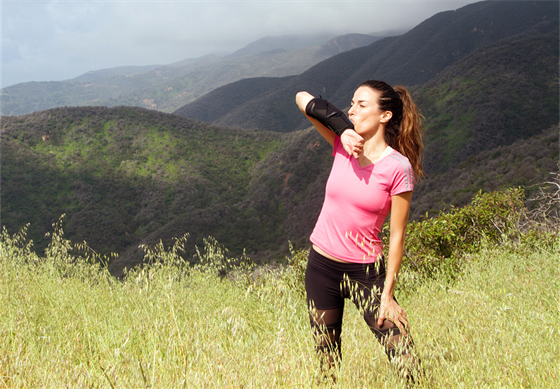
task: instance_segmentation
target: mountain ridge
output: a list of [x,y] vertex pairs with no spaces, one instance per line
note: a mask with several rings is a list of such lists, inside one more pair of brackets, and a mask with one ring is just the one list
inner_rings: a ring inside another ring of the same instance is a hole
[[[428,19],[402,36],[382,39],[367,46],[334,56],[310,68],[274,91],[254,96],[254,101],[241,104],[230,113],[211,119],[214,123],[232,125],[249,129],[262,129],[283,132],[306,128],[305,119],[298,118],[298,110],[291,102],[296,92],[306,90],[315,95],[321,95],[338,106],[346,107],[356,86],[368,79],[382,79],[390,83],[411,86],[424,83],[448,66],[450,61],[454,62],[478,48],[508,36],[519,34],[540,24],[544,31],[558,31],[558,4],[546,2],[505,3],[501,2],[482,2],[468,5],[458,10],[443,12]],[[244,82],[226,85],[226,89],[217,89],[174,112],[180,115],[197,118],[197,107],[204,104],[208,110],[221,104],[223,99],[228,99],[227,93]],[[457,32],[451,33],[452,28],[461,30],[464,40],[457,39]],[[461,51],[457,51],[458,40],[464,46]],[[243,115],[244,111],[252,111],[252,116]],[[405,64],[396,69],[394,62]],[[419,57],[428,62],[417,61]]]
[[174,110],[222,85],[244,78],[260,76],[286,76],[298,74],[318,62],[335,54],[379,39],[379,37],[362,34],[349,34],[333,38],[322,45],[304,47],[286,51],[268,51],[268,55],[264,55],[260,52],[250,55],[229,57],[221,57],[214,55],[207,55],[199,58],[182,60],[168,65],[139,67],[121,67],[89,72],[69,81],[37,82],[23,83],[4,88],[0,92],[2,115],[17,115],[62,106],[107,106],[112,107],[122,105],[137,106],[169,112]]

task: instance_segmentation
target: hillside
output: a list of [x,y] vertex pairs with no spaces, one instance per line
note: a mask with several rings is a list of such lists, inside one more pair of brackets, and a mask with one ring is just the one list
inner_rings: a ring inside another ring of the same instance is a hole
[[525,187],[528,198],[538,189],[534,184],[550,181],[550,173],[559,171],[560,151],[559,139],[560,135],[560,127],[556,125],[528,139],[520,139],[510,145],[497,147],[471,156],[465,161],[441,174],[430,174],[418,184],[414,194],[411,209],[411,219],[417,219],[429,212],[431,216],[443,209],[449,209],[451,205],[456,206],[463,206],[468,204],[479,190],[485,192],[503,190],[507,188],[521,186]]
[[430,81],[412,89],[419,107],[425,118],[426,170],[431,173],[443,172],[481,151],[511,144],[518,139],[526,139],[559,122],[559,89],[558,66],[559,57],[558,44],[558,31],[544,34],[522,34],[510,37],[476,51],[471,55],[449,67]]
[[[133,107],[108,108],[100,107],[80,108],[62,108],[16,117],[4,117],[2,121],[1,155],[2,171],[2,225],[12,232],[31,222],[29,234],[41,252],[46,245],[45,234],[62,213],[67,214],[64,227],[68,237],[75,241],[86,240],[98,253],[117,252],[122,256],[114,266],[119,270],[139,261],[142,257],[136,246],[141,243],[153,244],[162,239],[167,245],[174,238],[190,232],[191,251],[186,256],[192,256],[195,244],[201,245],[203,237],[212,235],[237,255],[244,251],[255,258],[286,250],[288,239],[302,245],[313,224],[322,195],[322,190],[308,197],[307,188],[325,177],[323,173],[317,179],[317,171],[327,172],[330,160],[327,143],[321,142],[313,130],[289,134],[258,132],[221,128],[181,117]],[[295,218],[304,222],[292,226],[289,221]]]
[[[324,43],[306,47],[300,47],[293,42],[271,38],[266,42],[248,46],[246,51],[241,50],[228,57],[210,55],[195,59],[190,59],[163,66],[123,67],[89,72],[72,80],[56,82],[33,82],[19,84],[2,89],[0,95],[2,115],[20,115],[41,110],[64,106],[106,106],[113,107],[122,105],[137,106],[171,112],[218,87],[241,79],[255,77],[279,77],[299,74],[319,62],[336,54],[374,42],[381,38],[362,34],[350,34],[333,38]],[[282,49],[267,49],[267,47],[275,48],[283,42],[292,50]],[[301,38],[299,43],[315,42]],[[255,46],[265,51],[254,53]]]
[[[175,237],[190,233],[187,259],[193,257],[195,244],[201,246],[203,237],[213,236],[236,256],[245,251],[255,261],[285,256],[288,239],[298,247],[306,245],[322,204],[325,184],[332,161],[328,144],[312,129],[283,134],[271,132],[253,132],[219,127],[173,115],[132,107],[109,108],[86,107],[82,108],[61,108],[18,117],[4,117],[2,121],[1,150],[2,177],[1,184],[2,223],[12,234],[26,223],[31,223],[29,234],[40,253],[48,243],[44,235],[61,214],[66,214],[63,225],[68,238],[75,242],[85,241],[99,253],[116,252],[121,255],[110,267],[115,274],[139,262],[143,255],[137,248],[139,244],[171,243]],[[547,180],[558,159],[558,126],[537,136],[472,157],[457,168],[442,175],[428,176],[415,191],[412,208],[413,218],[452,205],[465,205],[479,189],[492,190],[520,184],[528,185]]]
[[[217,109],[240,90],[248,87],[244,80],[220,88],[176,111],[177,114],[199,119],[202,110],[220,112],[210,120],[217,124],[230,125],[251,129],[264,129],[273,131],[286,132],[305,128],[307,124],[293,103],[294,94],[301,90],[306,90],[315,95],[321,95],[341,107],[347,106],[356,87],[363,81],[369,79],[382,79],[390,83],[411,86],[424,84],[448,67],[479,50],[520,34],[537,35],[550,33],[558,39],[558,23],[559,5],[555,2],[481,2],[466,6],[458,10],[440,13],[425,21],[402,36],[386,38],[365,47],[359,48],[337,55],[318,64],[296,77],[284,80],[284,85],[255,95],[253,100],[240,102],[226,113]],[[525,53],[511,53],[512,56]]]

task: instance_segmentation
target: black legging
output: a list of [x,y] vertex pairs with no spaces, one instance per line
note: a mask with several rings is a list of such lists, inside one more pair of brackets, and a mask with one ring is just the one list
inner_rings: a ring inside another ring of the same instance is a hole
[[312,329],[317,343],[317,348],[322,364],[326,363],[330,366],[341,359],[341,342],[340,338],[345,298],[350,299],[363,314],[364,319],[371,330],[384,347],[389,359],[393,360],[397,356],[407,356],[412,344],[412,339],[402,335],[398,327],[391,320],[384,320],[384,324],[380,327],[377,323],[381,295],[383,288],[386,274],[384,258],[372,264],[349,263],[337,262],[323,256],[311,248],[308,261],[305,278],[306,291]]

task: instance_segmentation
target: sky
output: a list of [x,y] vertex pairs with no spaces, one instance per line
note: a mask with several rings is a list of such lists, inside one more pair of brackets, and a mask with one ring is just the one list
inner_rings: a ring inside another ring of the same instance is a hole
[[405,1],[353,0],[341,1],[319,0],[278,0],[274,1],[206,0],[202,1],[184,0],[62,0],[58,1],[36,0],[1,0],[2,40],[2,58],[1,87],[24,82],[68,80],[90,71],[121,66],[166,64],[213,53],[222,55],[230,53],[266,36],[324,33],[371,33],[387,30],[410,29],[435,14],[443,11],[457,9],[474,1],[445,0],[441,1],[409,0]]

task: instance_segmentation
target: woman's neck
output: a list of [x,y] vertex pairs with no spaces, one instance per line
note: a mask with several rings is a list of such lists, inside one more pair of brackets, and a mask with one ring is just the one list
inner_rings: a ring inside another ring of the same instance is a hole
[[388,145],[385,141],[384,136],[384,131],[377,131],[374,136],[365,139],[364,142],[363,152],[360,156],[358,160],[359,164],[363,167],[376,162],[383,156],[383,152],[387,149]]

